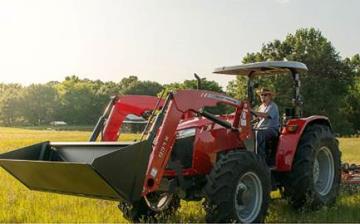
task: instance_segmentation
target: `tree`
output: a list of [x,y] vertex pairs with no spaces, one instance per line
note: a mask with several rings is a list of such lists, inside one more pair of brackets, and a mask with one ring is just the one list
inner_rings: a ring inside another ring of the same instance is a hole
[[49,85],[36,84],[32,84],[24,89],[21,99],[21,103],[22,107],[21,111],[24,118],[26,120],[31,124],[34,125],[48,124],[50,121],[54,120],[55,111],[58,107],[58,94],[56,90],[53,86]]
[[[313,28],[308,29],[299,29],[293,34],[288,34],[284,41],[277,40],[264,44],[260,52],[252,53],[248,53],[243,59],[243,63],[255,62],[267,60],[280,60],[299,61],[304,63],[309,67],[309,72],[301,75],[302,84],[301,88],[304,101],[304,116],[318,114],[329,116],[336,131],[344,134],[351,133],[352,129],[351,123],[344,119],[346,113],[344,109],[346,106],[345,98],[349,92],[349,86],[352,86],[354,82],[354,76],[349,67],[341,59],[338,53],[329,41],[324,37],[320,31]],[[274,89],[277,95],[276,100],[280,108],[280,111],[284,111],[284,108],[291,106],[292,90],[292,81],[289,76],[279,75],[258,78],[260,86],[267,86]],[[238,77],[236,81],[228,86],[228,90],[232,95],[239,96],[243,95],[243,90],[238,91],[236,87],[243,88],[245,80],[244,78]]]
[[14,125],[17,120],[19,120],[20,116],[20,111],[21,105],[20,101],[22,89],[22,86],[17,84],[10,84],[6,85],[4,84],[0,84],[0,120],[4,125],[9,126]]
[[130,94],[137,95],[148,95],[155,96],[163,89],[162,85],[156,82],[150,81],[140,81],[137,76],[130,76],[122,79],[118,85],[120,91],[118,92],[122,95],[132,95]]
[[350,72],[354,78],[355,76],[353,85],[349,86],[349,90],[345,100],[347,106],[343,109],[346,114],[346,118],[353,126],[354,131],[358,134],[359,134],[360,130],[360,55],[356,53],[353,57],[344,59],[344,63],[350,68]]
[[[173,82],[175,83],[165,84],[164,87],[168,93],[170,91],[175,91],[181,89],[197,89],[197,80],[185,80],[185,81],[181,83]],[[223,92],[222,88],[218,83],[214,81],[210,81],[205,78],[201,78],[201,89],[206,90],[217,92]]]
[[60,99],[60,107],[56,114],[56,119],[63,120],[71,124],[95,124],[109,98],[102,95],[100,90],[103,83],[98,81],[93,81],[85,79],[82,80],[75,76],[65,78],[67,79],[56,86]]
[[126,89],[132,86],[139,81],[137,76],[128,76],[130,77],[126,77],[121,80],[119,84],[121,91],[121,92],[126,91]]
[[124,90],[121,92],[125,95],[146,95],[155,96],[163,89],[162,85],[156,82],[148,81],[137,81],[132,83]]

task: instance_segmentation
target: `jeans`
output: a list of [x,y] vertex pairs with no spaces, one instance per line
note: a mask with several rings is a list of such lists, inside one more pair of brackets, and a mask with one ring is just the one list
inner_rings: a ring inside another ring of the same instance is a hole
[[256,151],[266,162],[267,158],[267,154],[266,143],[270,140],[278,136],[278,130],[273,128],[269,128],[267,129],[260,129],[255,132],[256,136]]

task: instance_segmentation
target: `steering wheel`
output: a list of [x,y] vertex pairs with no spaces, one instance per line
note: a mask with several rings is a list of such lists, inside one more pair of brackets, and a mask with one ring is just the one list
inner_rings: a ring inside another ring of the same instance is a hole
[[258,117],[258,116],[254,111],[250,110],[250,112],[253,116]]
[[250,110],[250,113],[255,117],[252,118],[250,122],[251,126],[253,126],[253,129],[259,121],[260,120],[258,116],[254,111]]

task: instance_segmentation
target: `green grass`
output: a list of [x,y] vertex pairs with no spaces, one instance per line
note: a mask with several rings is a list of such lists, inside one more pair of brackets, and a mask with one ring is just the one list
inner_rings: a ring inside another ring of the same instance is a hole
[[[89,223],[100,222],[126,222],[117,208],[116,202],[61,195],[50,193],[37,192],[29,190],[5,171],[1,168],[0,175],[0,222],[85,222]],[[279,194],[275,191],[272,195],[273,199],[266,222],[359,222],[360,218],[360,193],[352,195],[341,193],[335,206],[317,211],[296,212],[289,207],[285,200],[279,199]],[[11,128],[0,128],[0,153],[35,143],[48,140],[53,141],[85,141],[88,139],[90,132],[76,131],[35,130]],[[200,202],[189,202],[181,201],[181,207],[177,213],[163,222],[204,222],[204,213]],[[342,155],[343,161],[356,162],[360,162],[360,138],[340,138],[340,147],[343,153]],[[121,140],[128,141],[137,137],[136,135],[125,134]]]
[[43,125],[39,126],[19,126],[15,128],[34,130],[50,130],[67,131],[92,131],[94,127],[93,125],[68,125],[60,126],[46,125]]

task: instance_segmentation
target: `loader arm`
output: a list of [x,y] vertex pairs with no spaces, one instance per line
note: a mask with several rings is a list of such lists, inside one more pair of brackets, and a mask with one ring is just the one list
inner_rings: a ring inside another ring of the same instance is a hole
[[123,96],[119,97],[112,107],[103,130],[103,134],[102,141],[117,141],[120,134],[120,128],[123,122],[127,115],[132,114],[140,116],[146,111],[157,109],[155,106],[162,107],[164,101],[156,97],[150,96],[132,95]]
[[[184,114],[190,111],[201,114],[200,108],[201,109],[206,106],[215,106],[219,103],[227,104],[235,107],[238,109],[242,106],[241,102],[237,100],[219,93],[201,90],[181,90],[174,93],[170,93],[166,101],[162,111],[156,121],[152,129],[152,133],[156,132],[156,133],[152,142],[152,151],[150,155],[148,166],[145,177],[144,185],[142,194],[143,196],[158,189],[170,156],[176,137],[176,130],[179,123]],[[224,123],[218,122],[221,125],[230,127]],[[238,130],[234,128],[233,130]]]

